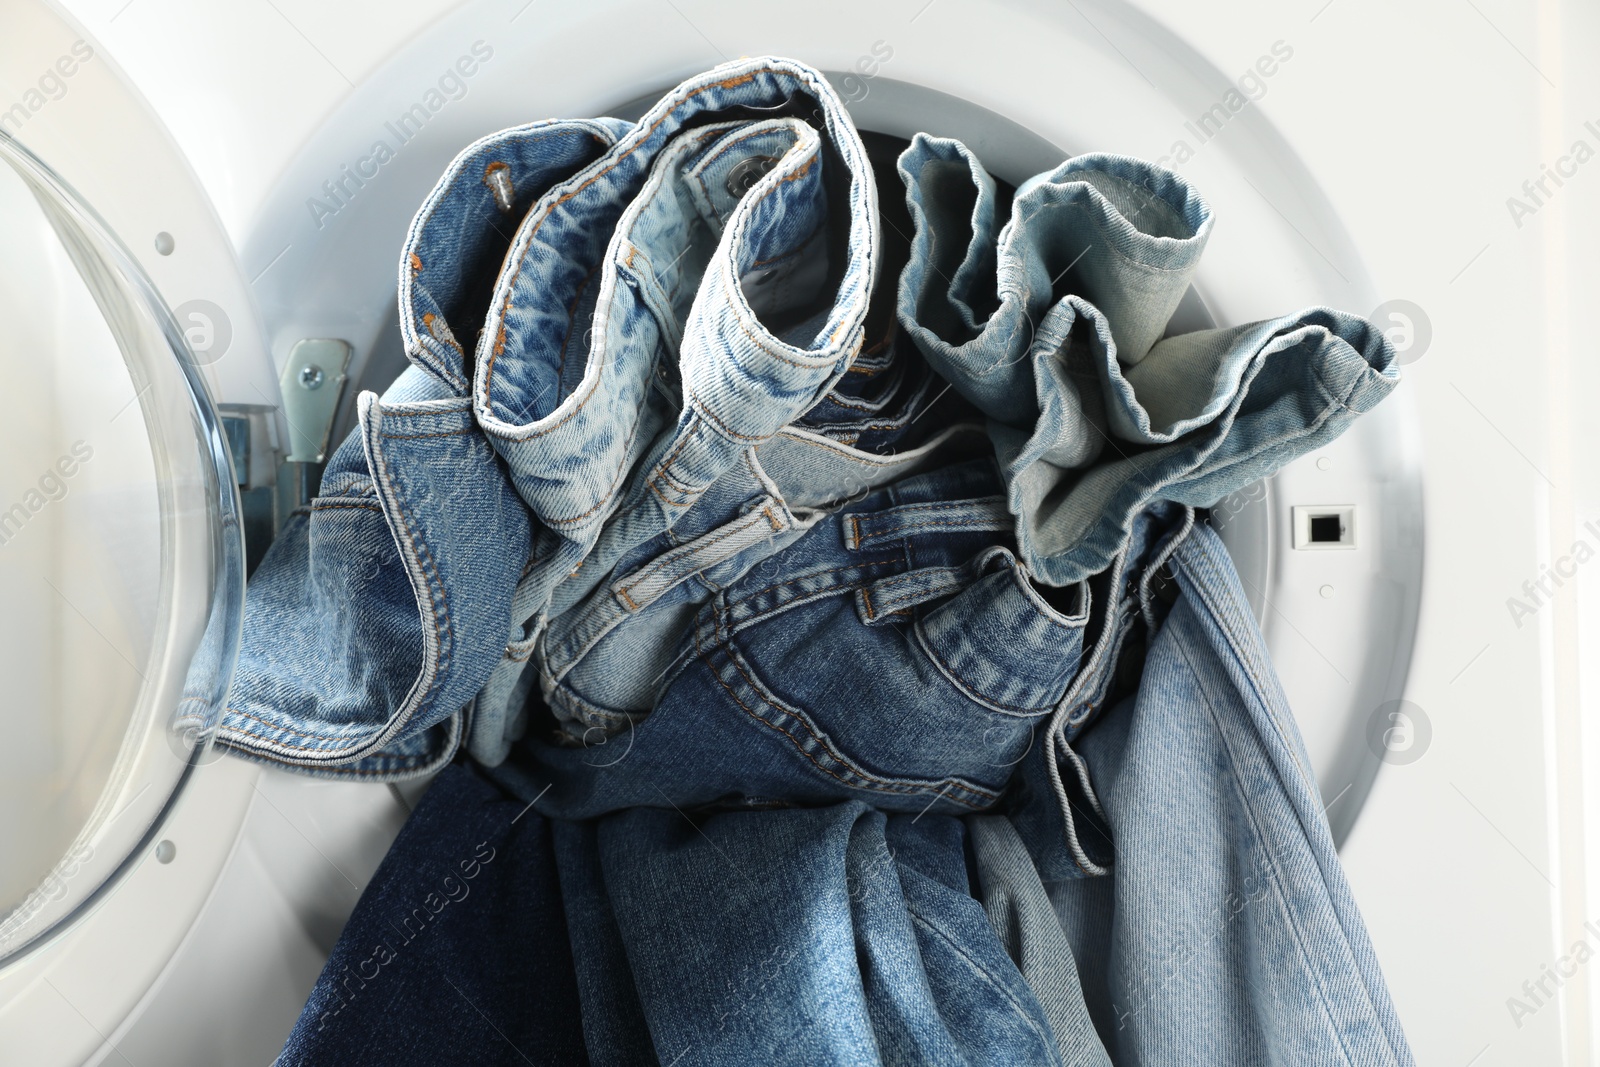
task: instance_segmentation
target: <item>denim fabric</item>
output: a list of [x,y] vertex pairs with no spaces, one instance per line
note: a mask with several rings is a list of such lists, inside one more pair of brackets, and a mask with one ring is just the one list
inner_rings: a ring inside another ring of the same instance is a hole
[[1408,1065],[1413,1062],[1334,849],[1301,739],[1221,540],[1205,525],[1189,528],[1181,514],[1170,518],[1166,534],[1148,530],[1143,565],[1126,569],[1122,618],[1105,627],[1080,687],[1062,707],[1063,730],[1028,758],[1012,816],[1032,852],[1073,951],[1088,1012],[1114,1063],[1170,1066],[1198,1062],[1240,1064]]
[[[630,551],[668,534],[729,470],[831,391],[862,346],[868,302],[879,268],[876,190],[863,146],[834,91],[816,71],[791,61],[767,58],[729,63],[674,89],[594,163],[544,194],[521,221],[494,292],[474,357],[474,412],[538,523],[534,552],[517,591],[512,641],[473,714],[471,750],[486,762],[497,762],[523,726],[518,717],[529,686],[523,674],[546,624],[601,584]],[[691,133],[712,118],[743,115],[745,123]],[[771,508],[776,532],[806,519]],[[718,513],[702,533],[730,518]],[[655,551],[674,549],[678,534]],[[792,115],[814,115],[816,127]]]
[[721,813],[692,818],[668,809],[633,809],[589,823],[555,823],[557,857],[568,908],[589,1055],[595,1063],[701,1065],[1060,1064],[1054,1040],[1039,1002],[997,940],[970,883],[963,823],[949,816],[888,815],[853,801],[824,807]]
[[[876,193],[861,144],[833,91],[815,70],[768,58],[730,64],[681,85],[636,125],[612,120],[534,123],[485,138],[459,156],[417,214],[400,261],[401,331],[413,366],[383,398],[360,397],[361,427],[330,459],[321,496],[288,523],[249,587],[243,652],[221,739],[241,752],[321,773],[403,778],[439,767],[463,740],[463,707],[475,754],[494,763],[517,734],[530,680],[524,669],[550,618],[579,602],[634,548],[655,558],[730,523],[774,519],[764,553],[816,518],[815,502],[794,514],[775,498],[751,451],[829,394],[861,347],[868,300],[878,271]],[[685,533],[672,528],[734,466],[742,468]],[[862,454],[871,485],[917,467],[919,456],[886,465]],[[615,701],[627,712],[638,680]],[[824,501],[859,490],[847,480]]]
[[968,816],[967,821],[982,904],[1003,946],[1036,994],[1057,1041],[1063,1064],[1087,1067],[1110,1067],[1111,1061],[1089,1017],[1070,944],[1032,858],[1014,825],[1002,815]]
[[588,1062],[578,1013],[580,1004],[549,823],[460,764],[446,768],[431,784],[384,859],[343,930],[276,1065],[280,1067],[442,1067],[460,1065],[575,1067]]
[[[842,444],[826,446],[793,477],[794,461],[765,464],[759,444],[753,442],[688,505],[669,528],[624,551],[603,584],[547,621],[537,617],[528,624],[540,630],[528,649],[539,672],[543,695],[559,720],[576,736],[604,736],[648,710],[671,648],[694,610],[710,593],[797,538],[823,514],[816,505],[832,505],[863,488],[901,476],[926,460],[925,452],[885,459],[877,457],[922,408],[925,391],[909,398],[888,422],[868,404],[849,416],[872,433],[879,452],[865,453]],[[673,228],[662,225],[661,216],[692,217],[697,203],[732,209],[724,181],[730,163],[780,157],[788,145],[817,139],[810,127],[793,119],[706,126],[683,133],[662,154],[650,181],[616,231],[626,240],[629,258],[682,261],[693,275],[710,248],[678,252]],[[760,295],[765,319],[811,307],[829,308],[817,298],[826,249],[811,247],[822,240],[820,216],[803,224],[791,209],[784,224],[814,231],[801,249],[763,265],[743,284]],[[608,547],[602,539],[555,592],[553,614],[587,574],[603,574]],[[676,307],[657,314],[676,334],[690,313],[693,288],[679,284]],[[784,457],[818,447],[802,435],[791,448],[766,451],[768,456]],[[481,727],[499,692],[493,680],[479,703]],[[482,759],[497,761],[482,728],[472,751]],[[513,701],[518,665],[501,672]],[[721,225],[721,217],[711,213],[689,235]],[[822,403],[848,404],[835,388]],[[533,589],[540,578],[536,572],[525,581],[524,590]],[[654,402],[666,405],[673,395],[662,390]],[[899,363],[884,363],[892,377]],[[508,734],[521,730],[513,717]]]
[[889,243],[899,274],[897,316],[885,314],[876,176],[840,102],[817,73],[787,60],[743,60],[683,83],[639,121],[538,122],[483,139],[454,162],[413,222],[400,267],[401,331],[414,366],[383,398],[361,397],[362,426],[330,461],[322,495],[290,521],[249,587],[243,651],[222,740],[248,754],[321,772],[394,777],[427,772],[461,744],[492,765],[528,727],[528,707],[547,707],[570,742],[620,737],[656,705],[677,644],[703,606],[861,495],[971,453],[971,418],[985,416],[1014,533],[1004,550],[1026,580],[1067,590],[1110,565],[1141,509],[1158,497],[1203,506],[1329,439],[1393,387],[1393,350],[1366,322],[1328,311],[1158,340],[1193,271],[1211,224],[1205,204],[1177,176],[1124,157],[1080,156],[1007,198],[959,143],[919,136],[898,160],[911,239]]
[[[319,774],[398,778],[427,773],[447,761],[462,741],[462,711],[498,663],[511,623],[511,600],[531,544],[530,517],[474,418],[457,335],[471,336],[483,319],[485,276],[491,283],[509,239],[502,217],[529,202],[534,191],[574,172],[606,149],[620,124],[612,122],[551,123],[513,128],[476,142],[457,158],[415,217],[401,259],[402,334],[413,365],[380,398],[368,393],[357,399],[360,424],[329,458],[318,497],[287,520],[247,587],[240,654],[219,739],[240,753]],[[488,174],[508,166],[521,193],[502,210]]]
[[675,658],[676,648],[702,606],[719,590],[733,587],[756,566],[764,576],[774,571],[761,566],[847,502],[876,487],[970,453],[983,441],[976,424],[957,424],[907,452],[869,453],[796,427],[786,428],[747,454],[712,486],[673,529],[627,553],[604,585],[550,622],[533,646],[544,699],[568,740],[593,744],[624,731],[650,711]]
[[1015,521],[1020,558],[1040,581],[1067,586],[1105,569],[1130,534],[1134,516],[1157,499],[1206,507],[1331,440],[1390,392],[1398,379],[1394,350],[1378,330],[1361,318],[1320,307],[1275,320],[1160,339],[1198,264],[1213,221],[1205,203],[1178,175],[1132,158],[1101,154],[1081,155],[1021,186],[999,231],[994,182],[960,142],[918,134],[899,162],[916,231],[899,292],[900,322],[937,370],[987,416]]
[[[1300,743],[1224,552],[1193,512],[1333,438],[1395,385],[1394,351],[1365,321],[1322,307],[1247,326],[1165,337],[1213,226],[1207,206],[1179,176],[1122,156],[1081,155],[1009,192],[961,144],[920,134],[896,161],[905,199],[879,202],[884,173],[819,73],[784,59],[730,63],[677,87],[639,121],[538,122],[486,138],[458,157],[412,223],[399,275],[402,336],[413,365],[382,397],[360,397],[360,427],[330,460],[318,498],[291,520],[250,585],[245,645],[223,740],[248,754],[321,772],[396,777],[435,769],[462,745],[492,771],[447,770],[374,882],[286,1051],[302,1061],[363,1062],[379,1011],[405,1013],[396,1054],[441,1063],[509,1059],[617,1063],[1410,1063],[1329,839]],[[472,853],[412,912],[432,941],[390,917],[461,828],[511,864]],[[431,981],[445,975],[487,1030]],[[469,957],[475,986],[452,977]]]
[[581,819],[635,805],[751,807],[857,799],[894,811],[962,813],[991,807],[1075,675],[1089,605],[1085,587],[1043,592],[1028,579],[1011,549],[1010,524],[993,459],[982,456],[906,478],[822,519],[786,550],[719,591],[696,613],[662,682],[661,695],[648,715],[602,743],[531,743],[498,773],[549,815]]
[[[593,744],[619,732],[649,711],[680,636],[706,599],[799,537],[825,513],[866,491],[950,459],[953,452],[972,449],[978,413],[939,378],[899,332],[892,311],[892,285],[905,261],[905,242],[886,241],[884,265],[895,272],[887,282],[880,276],[875,296],[878,320],[864,327],[878,340],[852,360],[846,372],[821,399],[775,435],[751,447],[693,503],[672,528],[627,551],[602,582],[575,604],[553,617],[530,645],[544,700],[567,736]],[[761,123],[753,123],[693,159],[692,169],[714,162],[730,141],[746,151]],[[486,743],[473,743],[473,753],[488,762],[499,762]],[[751,286],[776,285],[768,276],[776,267],[761,267]],[[523,725],[513,717],[507,735],[519,735]],[[874,175],[880,182],[892,176],[892,170]],[[909,231],[908,221],[887,227]],[[493,694],[493,681],[478,706]]]
[[447,768],[425,794],[351,916],[278,1062],[289,1065],[496,1064],[852,1065],[863,1063],[1053,1065],[1086,1062],[1059,1058],[1049,1019],[995,935],[969,879],[968,838],[960,819],[885,815],[857,803],[760,813],[724,813],[692,821],[671,810],[635,810],[584,823],[549,822],[460,764]]

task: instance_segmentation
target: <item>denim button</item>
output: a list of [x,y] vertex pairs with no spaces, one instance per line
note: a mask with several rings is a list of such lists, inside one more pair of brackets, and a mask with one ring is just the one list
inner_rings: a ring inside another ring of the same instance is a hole
[[742,161],[734,166],[730,172],[726,181],[726,188],[732,196],[741,197],[764,175],[776,164],[777,158],[768,156],[753,156]]

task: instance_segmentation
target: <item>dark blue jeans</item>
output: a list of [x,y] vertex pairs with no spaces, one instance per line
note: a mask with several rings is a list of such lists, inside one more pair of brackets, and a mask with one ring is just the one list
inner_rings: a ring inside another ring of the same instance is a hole
[[548,821],[462,763],[444,770],[421,800],[373,878],[334,949],[278,1062],[279,1067],[331,1064],[340,1067],[402,1067],[406,1065],[571,1065],[588,1063],[580,1023],[578,995]]

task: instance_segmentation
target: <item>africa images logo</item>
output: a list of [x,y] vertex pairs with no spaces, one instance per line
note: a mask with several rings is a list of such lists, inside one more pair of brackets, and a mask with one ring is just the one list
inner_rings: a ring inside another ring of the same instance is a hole
[[1168,152],[1154,161],[1162,167],[1180,166],[1194,157],[1198,148],[1220,134],[1224,126],[1251,103],[1260,100],[1268,92],[1268,82],[1294,55],[1294,48],[1280,38],[1271,45],[1269,54],[1263,54],[1234,80],[1234,84],[1216,101],[1191,121],[1186,121],[1183,126],[1196,140],[1192,146],[1186,138],[1175,139]]
[[415,138],[427,123],[449,103],[463,99],[468,94],[468,82],[494,55],[494,49],[483,40],[476,40],[470,47],[470,54],[463,54],[431,84],[419,99],[383,125],[390,137],[379,137],[370,147],[367,153],[350,164],[341,165],[338,174],[322,183],[322,196],[308,197],[306,205],[317,228],[323,229],[327,219],[347,207],[367,184],[378,176],[382,167],[394,159],[400,148]]

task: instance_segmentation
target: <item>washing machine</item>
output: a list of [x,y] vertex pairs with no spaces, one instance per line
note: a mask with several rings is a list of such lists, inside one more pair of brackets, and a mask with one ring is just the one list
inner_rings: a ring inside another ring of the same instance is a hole
[[1013,183],[1089,149],[1136,154],[1180,171],[1200,189],[1218,218],[1204,262],[1171,330],[1236,324],[1322,303],[1372,316],[1400,350],[1405,384],[1341,439],[1213,508],[1304,735],[1334,835],[1419,1062],[1468,1064],[1599,1063],[1600,882],[1587,796],[1600,779],[1600,747],[1582,727],[1600,682],[1597,453],[1586,396],[1600,395],[1600,361],[1585,325],[1600,193],[1600,94],[1584,56],[1600,17],[1563,1],[1463,0],[1461,7],[1355,0],[1189,5],[1163,0],[819,0],[806,4],[673,0],[342,1],[0,0],[0,343],[9,412],[0,453],[0,659],[7,683],[0,765],[0,1063],[267,1064],[275,1057],[347,915],[427,781],[379,785],[312,780],[236,758],[210,740],[228,685],[246,574],[349,426],[358,392],[383,389],[405,363],[395,304],[396,259],[411,215],[455,153],[486,132],[547,116],[637,115],[678,80],[740,55],[786,54],[826,71],[861,129],[904,138],[921,129],[965,140],[996,176]]

